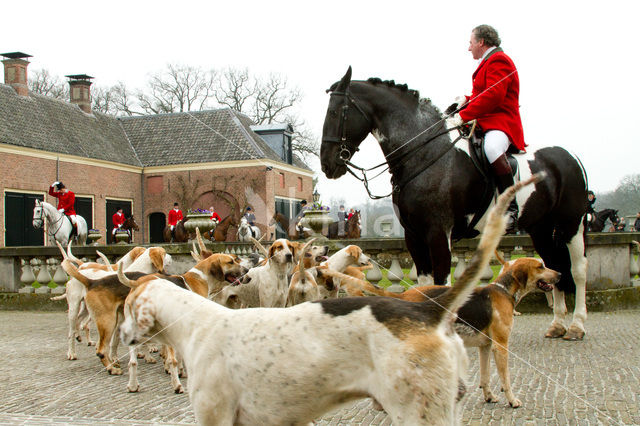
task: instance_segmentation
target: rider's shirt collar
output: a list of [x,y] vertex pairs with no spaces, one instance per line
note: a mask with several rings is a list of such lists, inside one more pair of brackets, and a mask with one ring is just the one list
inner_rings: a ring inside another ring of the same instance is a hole
[[498,47],[494,46],[486,50],[482,57],[480,58],[479,63],[481,63],[491,52],[497,48]]

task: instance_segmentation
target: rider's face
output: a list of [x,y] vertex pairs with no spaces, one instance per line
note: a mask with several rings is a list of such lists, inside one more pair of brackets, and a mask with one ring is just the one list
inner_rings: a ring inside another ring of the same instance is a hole
[[471,52],[474,59],[480,59],[486,50],[487,49],[485,45],[484,40],[477,40],[475,34],[472,32],[471,34],[468,51]]

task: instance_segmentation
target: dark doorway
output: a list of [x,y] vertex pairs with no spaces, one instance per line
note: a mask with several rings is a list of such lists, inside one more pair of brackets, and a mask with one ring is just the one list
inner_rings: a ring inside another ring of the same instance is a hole
[[164,242],[163,232],[166,225],[166,218],[165,214],[160,212],[156,212],[149,215],[149,231],[150,243],[160,243]]
[[75,201],[75,208],[76,214],[82,216],[85,220],[87,224],[88,229],[93,229],[93,199],[88,197],[80,197],[76,196]]
[[44,229],[35,229],[32,224],[33,220],[33,210],[35,206],[35,200],[44,201],[44,196],[42,195],[10,192],[5,192],[5,208],[4,212],[5,220],[5,246],[44,246]]
[[113,229],[113,222],[112,218],[119,208],[123,208],[123,213],[126,218],[132,215],[132,202],[128,201],[112,200],[106,199],[106,228],[108,237],[108,241],[111,241],[111,233]]

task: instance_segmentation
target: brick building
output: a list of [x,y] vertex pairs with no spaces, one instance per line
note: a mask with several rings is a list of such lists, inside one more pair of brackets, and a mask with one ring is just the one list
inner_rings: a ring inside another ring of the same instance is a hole
[[111,228],[111,216],[118,206],[133,214],[141,228],[133,237],[136,242],[159,242],[166,220],[165,215],[177,201],[182,209],[215,207],[221,217],[231,214],[238,218],[248,205],[254,208],[258,224],[264,233],[274,212],[279,210],[291,218],[298,212],[300,199],[311,199],[313,171],[291,152],[292,127],[285,125],[255,126],[247,116],[228,109],[131,117],[116,117],[91,111],[90,75],[70,75],[70,103],[29,92],[27,84],[28,55],[17,52],[4,55],[5,84],[0,84],[0,154],[2,158],[0,181],[4,201],[0,206],[0,246],[38,245],[43,243],[43,231],[33,229],[31,222],[35,198],[55,204],[56,200],[47,195],[49,185],[56,180],[61,181],[76,194],[76,211],[87,220],[89,227],[99,229],[103,235]]

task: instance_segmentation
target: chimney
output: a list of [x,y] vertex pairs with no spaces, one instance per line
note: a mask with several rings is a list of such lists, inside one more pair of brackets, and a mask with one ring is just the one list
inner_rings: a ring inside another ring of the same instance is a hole
[[33,56],[20,52],[1,53],[0,56],[7,58],[3,60],[5,77],[4,83],[12,86],[19,96],[28,96],[27,73],[27,68],[30,62],[26,59]]
[[86,113],[91,114],[91,102],[90,87],[92,83],[90,80],[95,78],[84,74],[79,75],[68,75],[64,77],[69,78],[70,92],[70,102],[76,104]]

